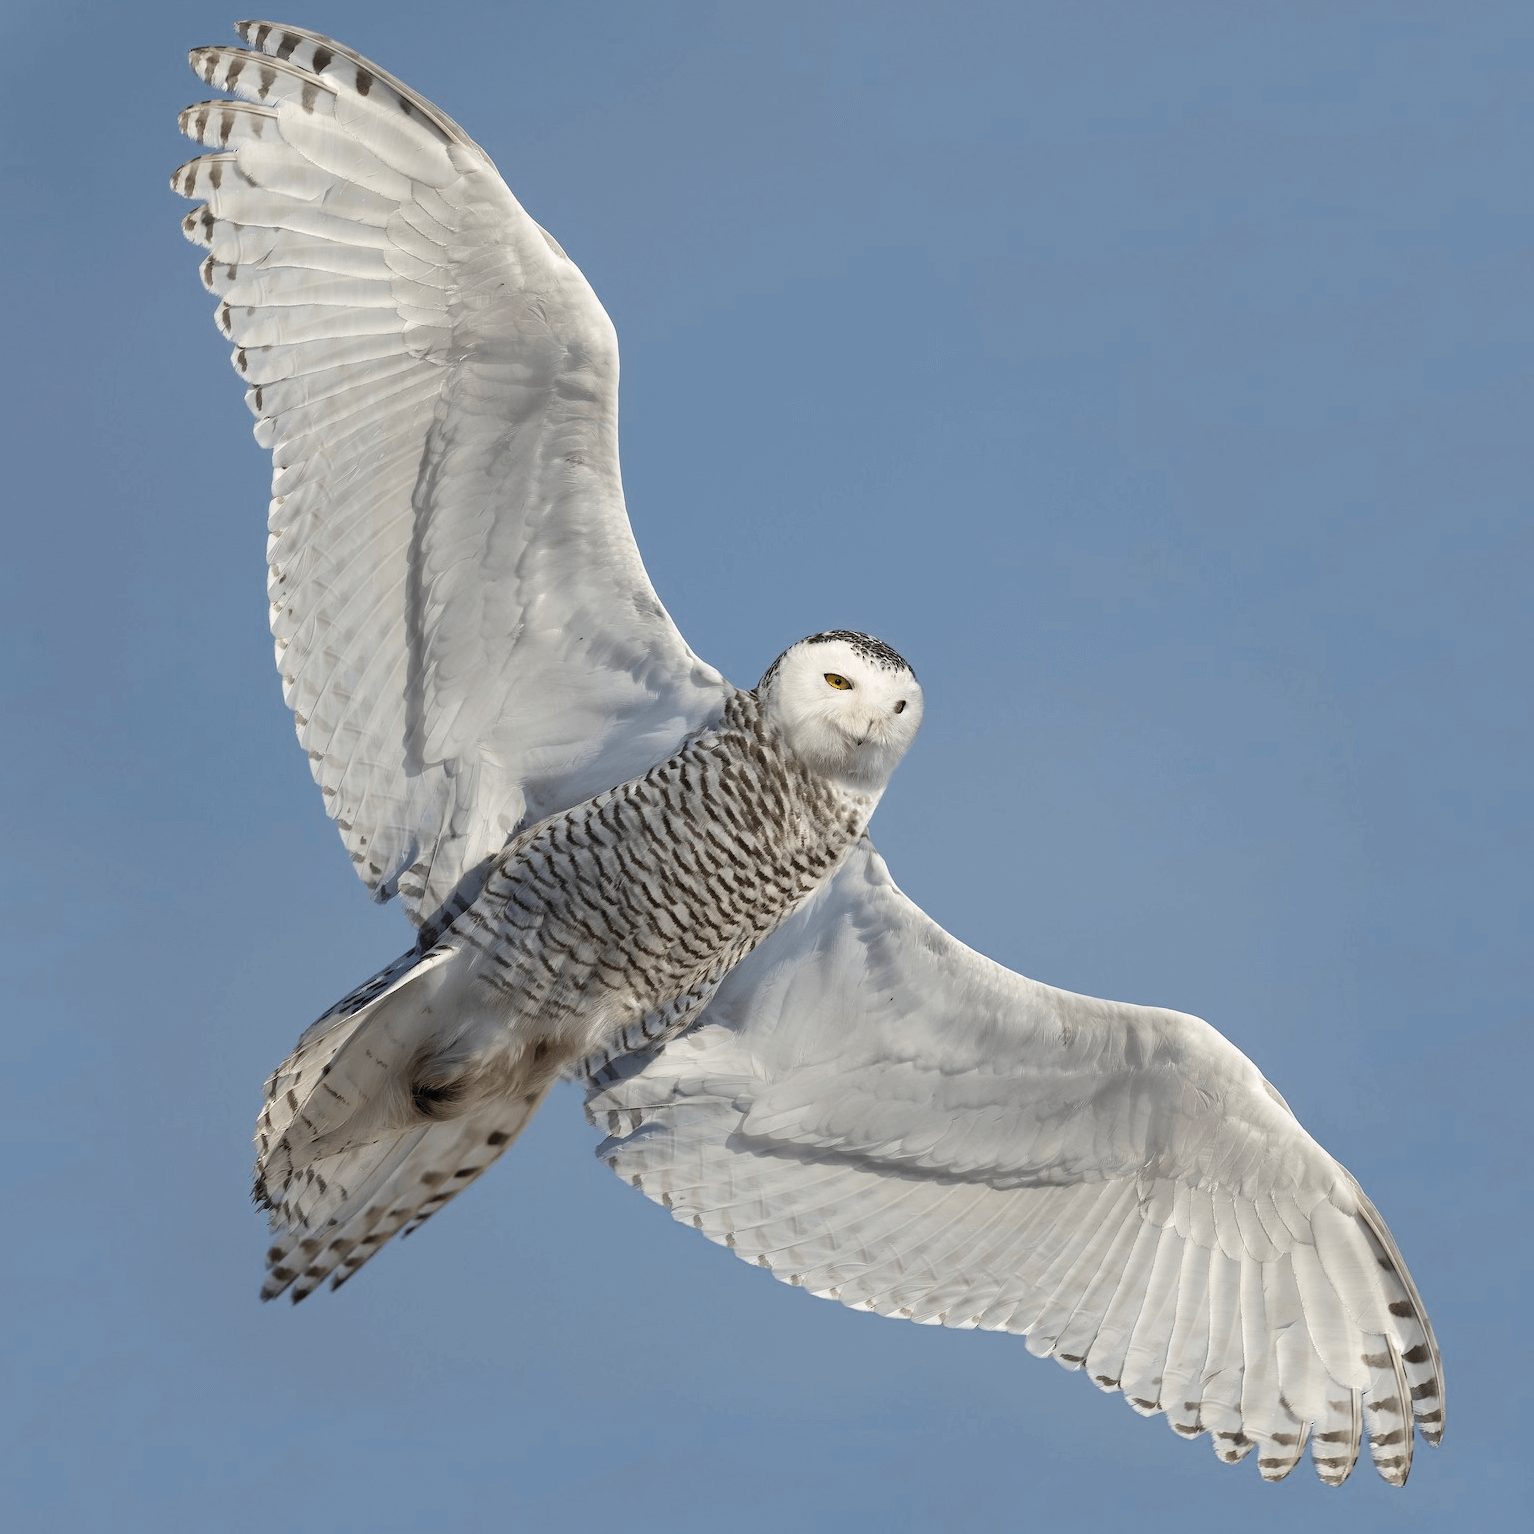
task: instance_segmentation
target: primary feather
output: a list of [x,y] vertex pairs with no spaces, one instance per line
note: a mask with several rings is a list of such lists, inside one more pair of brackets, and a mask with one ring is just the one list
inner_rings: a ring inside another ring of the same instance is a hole
[[626,519],[617,455],[617,347],[610,322],[578,269],[518,205],[487,157],[451,120],[370,63],[317,33],[242,22],[249,48],[197,48],[190,61],[204,80],[243,99],[194,105],[181,114],[182,130],[219,151],[189,162],[171,180],[183,195],[205,199],[183,221],[188,237],[210,250],[202,270],[274,466],[268,554],[272,626],[284,691],[317,782],[360,875],[380,899],[399,892],[416,922],[425,925],[526,819],[538,819],[644,770],[723,705],[727,685],[689,650],[651,588]]
[[1398,1484],[1409,1469],[1413,1419],[1429,1443],[1442,1436],[1442,1377],[1433,1333],[1394,1242],[1354,1179],[1309,1137],[1248,1059],[1196,1017],[1075,996],[1023,979],[963,947],[907,901],[866,841],[815,901],[731,972],[695,1028],[651,1060],[619,1061],[594,1078],[587,1112],[610,1136],[598,1151],[616,1171],[680,1219],[786,1281],[881,1315],[1025,1334],[1031,1352],[1053,1357],[1191,1436],[1209,1430],[1220,1457],[1235,1461],[1255,1448],[1265,1478],[1287,1475],[1312,1433],[1323,1479],[1344,1479],[1365,1431],[1379,1473]]
[[1006,971],[951,939],[898,892],[862,832],[921,717],[921,690],[900,656],[866,635],[834,630],[792,646],[748,695],[692,654],[652,590],[628,526],[617,463],[617,347],[609,320],[574,264],[517,203],[485,154],[450,118],[365,59],[318,33],[246,21],[242,48],[195,49],[193,69],[237,98],[189,106],[180,126],[210,151],[178,170],[171,185],[199,203],[184,220],[273,466],[269,592],[279,671],[316,780],[358,871],[377,899],[399,894],[420,932],[417,946],[319,1019],[271,1079],[258,1128],[257,1196],[273,1214],[267,1297],[345,1280],[391,1237],[440,1209],[511,1145],[562,1071],[585,1076],[605,1161],[678,1218],[784,1280],[859,1308],[929,1324],[1008,1331],[1235,1462],[1255,1451],[1262,1476],[1281,1480],[1309,1449],[1323,1481],[1345,1480],[1365,1443],[1386,1480],[1405,1481],[1416,1432],[1436,1444],[1444,1427],[1442,1366],[1429,1321],[1388,1229],[1351,1176],[1309,1137],[1249,1060],[1198,1018],[1062,993]]

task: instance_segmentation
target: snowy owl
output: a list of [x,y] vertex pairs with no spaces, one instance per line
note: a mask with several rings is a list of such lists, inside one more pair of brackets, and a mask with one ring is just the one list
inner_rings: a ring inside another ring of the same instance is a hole
[[193,70],[235,98],[188,107],[180,127],[210,150],[175,173],[173,188],[198,202],[185,221],[274,469],[269,549],[272,630],[286,697],[329,813],[374,897],[399,896],[420,933],[413,948],[315,1022],[270,1080],[258,1125],[257,1195],[272,1213],[267,1297],[346,1280],[394,1234],[439,1210],[506,1151],[562,1074],[584,1081],[602,1160],[676,1218],[785,1281],[853,1307],[930,1324],[1009,1331],[1189,1438],[1209,1433],[1218,1456],[1280,1480],[1309,1448],[1322,1481],[1346,1480],[1365,1440],[1383,1478],[1406,1480],[1416,1431],[1437,1444],[1444,1425],[1442,1367],[1430,1323],[1390,1233],[1356,1181],[1309,1136],[1252,1062],[1196,1017],[1068,994],[1014,974],[959,944],[901,894],[865,835],[870,814],[922,721],[922,688],[898,653],[860,632],[821,632],[790,646],[748,692],[693,655],[651,588],[624,513],[616,435],[618,356],[612,326],[578,269],[517,203],[486,155],[449,117],[357,54],[313,32],[249,21],[237,47],[194,50]]

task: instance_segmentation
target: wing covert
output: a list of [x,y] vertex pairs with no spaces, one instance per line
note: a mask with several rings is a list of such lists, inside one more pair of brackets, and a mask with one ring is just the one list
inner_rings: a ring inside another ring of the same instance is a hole
[[183,221],[188,237],[209,250],[202,271],[274,467],[268,552],[272,626],[285,695],[327,806],[362,877],[379,900],[399,892],[420,925],[527,819],[542,817],[645,769],[721,707],[727,684],[689,650],[653,591],[631,534],[622,495],[617,444],[618,352],[610,321],[578,270],[518,204],[486,155],[451,119],[365,59],[316,33],[248,21],[237,28],[249,48],[199,48],[189,57],[202,79],[240,98],[188,107],[181,128],[213,151],[178,170],[172,187],[202,201]]
[[598,1152],[617,1172],[684,1221],[784,1280],[850,1305],[919,1322],[1020,1332],[1034,1354],[1051,1355],[1190,1437],[1209,1431],[1219,1457],[1234,1463],[1256,1448],[1264,1478],[1286,1476],[1309,1444],[1323,1481],[1345,1480],[1365,1439],[1382,1476],[1399,1485],[1409,1471],[1414,1425],[1435,1444],[1444,1426],[1441,1363],[1426,1314],[1386,1227],[1355,1181],[1307,1134],[1253,1064],[1205,1022],[1182,1014],[1079,997],[1020,977],[964,947],[910,903],[866,841],[830,886],[729,975],[695,1029],[654,1055],[620,1060],[593,1078],[588,1114],[610,1135]]

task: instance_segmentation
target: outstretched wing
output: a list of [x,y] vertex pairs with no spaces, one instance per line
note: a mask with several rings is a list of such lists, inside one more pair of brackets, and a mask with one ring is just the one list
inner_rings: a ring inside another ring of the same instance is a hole
[[617,1061],[595,1076],[587,1111],[610,1135],[598,1152],[617,1172],[684,1221],[785,1281],[857,1307],[927,1323],[1021,1332],[1033,1353],[1053,1356],[1191,1438],[1209,1430],[1219,1457],[1234,1463],[1256,1446],[1264,1478],[1286,1476],[1310,1442],[1317,1472],[1331,1484],[1348,1477],[1366,1435],[1379,1473],[1398,1485],[1409,1473],[1414,1425],[1435,1444],[1444,1426],[1441,1366],[1430,1323],[1388,1230],[1351,1175],[1314,1142],[1250,1061],[1205,1023],[1188,1015],[1079,997],[1020,977],[959,944],[903,896],[866,842],[827,889],[730,974],[695,1029],[656,1055]]
[[577,268],[516,202],[485,153],[449,118],[360,56],[315,33],[248,21],[237,28],[249,48],[195,49],[190,62],[202,79],[241,98],[188,107],[181,129],[213,150],[175,173],[173,189],[203,200],[183,221],[187,236],[210,251],[202,270],[274,468],[269,550],[272,625],[285,695],[330,814],[375,898],[400,894],[419,925],[527,818],[540,818],[645,770],[721,707],[727,684],[689,650],[649,584],[625,515],[617,445],[618,350],[610,321]]

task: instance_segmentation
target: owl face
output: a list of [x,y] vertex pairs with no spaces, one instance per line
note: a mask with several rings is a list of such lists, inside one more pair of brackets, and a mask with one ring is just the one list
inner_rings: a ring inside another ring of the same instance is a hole
[[803,639],[780,656],[759,684],[758,695],[767,718],[779,729],[791,749],[814,770],[867,792],[879,792],[913,740],[922,719],[924,694],[909,665],[888,646],[861,633],[837,631]]

